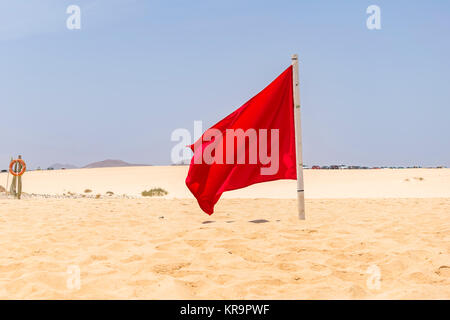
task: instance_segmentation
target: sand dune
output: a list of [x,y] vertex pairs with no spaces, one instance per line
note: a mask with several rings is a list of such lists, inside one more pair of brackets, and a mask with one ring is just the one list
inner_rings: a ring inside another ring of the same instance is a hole
[[[382,169],[378,170],[305,170],[305,198],[408,198],[450,197],[450,169]],[[138,197],[142,191],[154,187],[160,187],[166,189],[169,193],[167,198],[193,198],[184,183],[188,171],[188,166],[155,166],[153,167],[129,167],[42,171],[27,172],[23,177],[23,191],[29,193],[62,194],[66,192],[74,192],[81,193],[87,188],[96,193],[105,194],[108,190],[117,194],[125,194]],[[254,185],[244,189],[224,193],[223,198],[270,198],[279,199],[296,197],[296,182],[292,180],[282,180]],[[1,173],[0,178],[0,185],[6,185],[7,173]]]
[[[0,299],[39,299],[104,299],[234,299],[351,299],[355,298],[450,299],[450,187],[449,170],[400,170],[306,171],[307,201],[307,221],[299,221],[296,216],[296,201],[290,198],[293,181],[268,183],[228,194],[226,199],[219,201],[214,215],[208,216],[201,211],[194,200],[183,189],[184,167],[148,167],[139,171],[133,168],[71,170],[48,172],[29,172],[23,177],[26,192],[59,193],[66,189],[78,193],[88,186],[96,192],[109,190],[132,194],[153,186],[165,187],[173,198],[106,199],[0,199]],[[80,288],[75,287],[76,271],[80,270]],[[285,199],[263,198],[270,195]]]

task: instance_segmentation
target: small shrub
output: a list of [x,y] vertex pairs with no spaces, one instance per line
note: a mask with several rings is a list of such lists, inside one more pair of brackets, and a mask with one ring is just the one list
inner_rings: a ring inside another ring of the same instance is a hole
[[90,193],[93,191],[90,189],[86,189],[85,188],[84,193]]
[[102,195],[98,194],[95,196],[95,199],[99,199],[101,196]]
[[167,195],[168,193],[167,191],[161,188],[153,188],[147,191],[144,191],[140,194],[145,197],[162,196]]
[[109,196],[111,196],[115,194],[111,191],[107,191],[106,194]]

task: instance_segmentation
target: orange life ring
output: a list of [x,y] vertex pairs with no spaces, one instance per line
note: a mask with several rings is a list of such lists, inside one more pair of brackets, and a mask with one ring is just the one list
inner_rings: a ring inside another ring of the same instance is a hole
[[[17,176],[21,176],[25,173],[26,169],[26,165],[24,161],[21,159],[14,159],[16,160],[12,160],[9,167],[9,171],[12,175]],[[22,167],[21,171],[20,172],[16,172],[13,170],[13,166],[17,163],[19,163]]]

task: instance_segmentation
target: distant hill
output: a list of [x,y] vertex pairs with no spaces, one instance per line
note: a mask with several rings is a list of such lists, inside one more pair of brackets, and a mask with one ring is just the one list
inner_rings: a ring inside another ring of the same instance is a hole
[[121,160],[114,160],[108,159],[101,161],[92,163],[85,166],[82,168],[96,168],[115,167],[122,167],[141,166],[149,166],[145,164],[131,164]]
[[57,163],[55,164],[54,164],[48,167],[50,168],[54,168],[52,169],[59,170],[64,168],[67,169],[75,169],[79,167],[69,164],[63,164]]

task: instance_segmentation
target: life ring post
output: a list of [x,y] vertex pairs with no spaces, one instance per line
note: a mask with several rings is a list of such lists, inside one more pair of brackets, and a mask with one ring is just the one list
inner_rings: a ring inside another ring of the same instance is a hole
[[[25,173],[26,169],[26,164],[23,160],[19,158],[20,159],[15,159],[11,161],[9,168],[9,172],[14,176],[19,177],[17,176],[21,176]],[[20,172],[18,168],[18,167],[20,167]]]
[[26,164],[20,155],[19,154],[18,159],[15,159],[11,160],[9,168],[9,173],[11,173],[13,177],[11,184],[10,191],[11,195],[12,194],[19,199],[21,198],[22,188],[22,175],[25,173],[26,169]]

